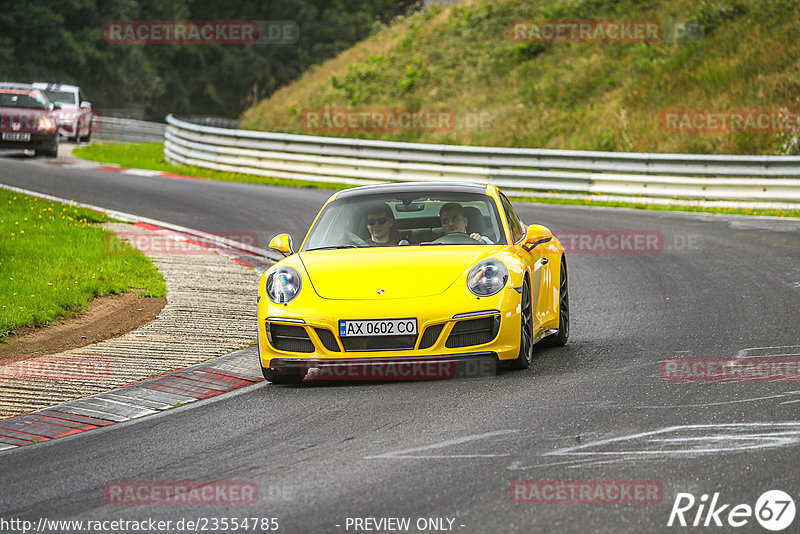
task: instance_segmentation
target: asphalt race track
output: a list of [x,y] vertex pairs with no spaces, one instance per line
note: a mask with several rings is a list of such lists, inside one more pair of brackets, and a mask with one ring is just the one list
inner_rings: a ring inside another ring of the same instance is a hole
[[[419,518],[444,518],[438,530],[427,525],[425,532],[664,532],[687,530],[666,525],[678,493],[691,493],[696,499],[719,492],[718,505],[731,505],[718,517],[724,522],[737,504],[753,506],[766,490],[782,490],[797,499],[800,494],[800,382],[788,380],[697,382],[664,380],[658,362],[670,358],[799,358],[800,347],[800,221],[530,204],[515,204],[524,222],[545,224],[559,235],[607,236],[634,233],[659,236],[657,247],[635,253],[604,253],[588,245],[568,256],[570,271],[571,337],[564,348],[537,350],[530,370],[482,378],[444,381],[285,386],[261,383],[142,419],[0,453],[0,518],[171,520],[209,518],[275,517],[281,532],[365,532],[353,518],[410,518],[412,533]],[[297,244],[330,191],[189,180],[157,179],[45,165],[42,160],[0,158],[0,182],[211,232],[257,232],[262,248],[271,236],[288,230]],[[245,481],[259,486],[257,503],[243,506],[121,506],[104,501],[104,489],[110,481],[189,481]],[[655,481],[664,489],[659,502],[627,504],[536,504],[511,502],[509,486],[516,481]],[[752,516],[739,532],[764,532]],[[694,522],[698,505],[684,515]]]

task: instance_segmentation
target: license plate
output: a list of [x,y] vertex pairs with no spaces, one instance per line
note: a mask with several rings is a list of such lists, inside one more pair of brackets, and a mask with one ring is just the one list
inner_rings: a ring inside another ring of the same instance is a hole
[[417,335],[417,318],[401,318],[399,319],[348,320],[339,320],[339,333],[340,337],[356,336],[380,336],[403,335]]
[[30,133],[16,132],[2,132],[2,140],[11,141],[30,141]]

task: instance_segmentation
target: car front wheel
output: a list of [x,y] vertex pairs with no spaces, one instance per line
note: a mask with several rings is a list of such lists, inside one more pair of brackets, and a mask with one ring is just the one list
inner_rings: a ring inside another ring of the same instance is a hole
[[559,296],[559,325],[558,332],[542,340],[538,345],[542,347],[554,347],[566,345],[569,335],[569,293],[568,274],[566,260],[562,255],[560,271]]
[[525,278],[522,289],[521,308],[521,325],[519,354],[517,358],[511,362],[511,368],[519,370],[527,369],[532,361],[533,351],[533,317],[530,293],[530,287],[527,278]]
[[43,149],[38,149],[34,151],[36,156],[42,155],[54,158],[58,157],[58,138],[56,135],[56,139],[50,147]]

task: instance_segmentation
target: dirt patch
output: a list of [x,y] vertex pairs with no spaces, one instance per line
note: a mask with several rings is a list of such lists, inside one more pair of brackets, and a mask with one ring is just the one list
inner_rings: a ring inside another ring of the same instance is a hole
[[81,347],[125,334],[136,328],[153,320],[166,304],[166,299],[141,297],[134,293],[98,297],[90,302],[88,307],[79,314],[69,318],[55,322],[49,325],[25,327],[7,337],[5,343],[0,343],[0,362],[7,363]]

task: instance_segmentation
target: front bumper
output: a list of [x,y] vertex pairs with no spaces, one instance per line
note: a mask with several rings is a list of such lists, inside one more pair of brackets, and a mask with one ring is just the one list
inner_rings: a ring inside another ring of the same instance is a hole
[[65,137],[70,138],[75,136],[77,132],[76,133],[77,127],[73,124],[68,124],[64,125],[59,125],[59,134]]
[[[498,362],[518,358],[520,336],[520,309],[521,295],[509,284],[499,293],[491,297],[477,298],[464,288],[452,288],[439,295],[424,298],[358,300],[342,301],[322,299],[315,295],[304,302],[293,302],[286,306],[273,305],[265,296],[260,299],[258,309],[258,344],[262,367],[276,369],[291,366],[319,367],[323,362],[368,361],[410,360],[420,358],[435,362],[489,354]],[[417,318],[417,334],[405,348],[387,348],[376,345],[383,342],[379,336],[371,337],[363,344],[352,344],[339,335],[339,320],[405,318]],[[469,332],[473,325],[477,328],[485,328],[482,332]],[[283,338],[276,337],[276,326],[278,331]]]
[[79,133],[79,119],[76,118],[71,120],[65,119],[59,119],[58,126],[59,124],[58,130],[60,135],[69,138],[76,137]]
[[446,355],[421,356],[406,358],[389,357],[379,358],[346,358],[316,359],[272,358],[270,369],[278,371],[292,371],[300,374],[308,380],[327,381],[440,380],[492,376],[496,374],[499,362],[497,354],[492,352],[476,352]]
[[2,136],[0,133],[0,148],[25,150],[23,149],[31,149],[35,150],[40,149],[51,149],[58,145],[57,133],[51,132],[32,132],[29,141],[14,141],[2,140]]

